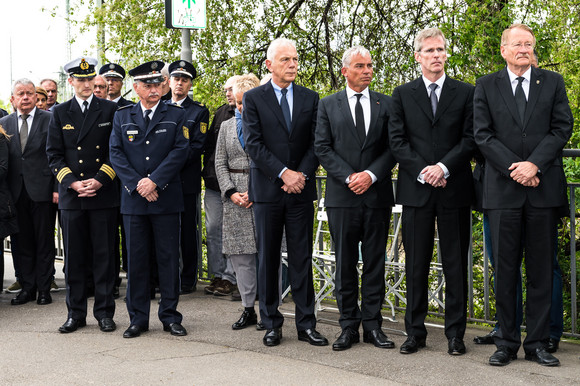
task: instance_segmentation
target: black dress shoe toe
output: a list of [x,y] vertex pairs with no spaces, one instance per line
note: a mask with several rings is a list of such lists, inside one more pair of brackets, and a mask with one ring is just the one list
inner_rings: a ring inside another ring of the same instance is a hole
[[340,351],[350,349],[354,343],[360,343],[360,336],[359,332],[350,328],[345,328],[341,333],[338,339],[333,343],[332,348],[335,351]]
[[543,347],[538,347],[532,352],[526,352],[525,359],[530,361],[534,361],[544,366],[560,366],[560,361],[556,358]]
[[494,338],[497,334],[497,330],[492,330],[491,332],[486,335],[480,336],[476,336],[473,340],[475,344],[484,345],[489,345],[494,344]]
[[282,337],[282,329],[280,328],[274,328],[272,329],[268,329],[263,339],[263,341],[264,345],[269,346],[276,346],[280,344]]
[[508,364],[513,360],[517,359],[517,355],[513,351],[508,348],[504,346],[500,346],[495,352],[489,359],[489,364],[493,366],[504,366]]
[[243,329],[251,325],[253,325],[257,324],[257,315],[255,311],[256,310],[250,309],[252,310],[244,310],[241,315],[239,319],[234,324],[233,322],[232,329],[234,330],[238,330]]
[[408,354],[415,353],[417,352],[419,348],[421,348],[425,347],[426,343],[426,342],[425,338],[409,335],[411,336],[408,336],[405,342],[401,345],[400,349],[400,353],[403,354]]
[[11,305],[20,305],[28,303],[30,301],[34,301],[36,298],[36,293],[29,292],[25,290],[21,290],[16,297],[11,300]]
[[132,338],[139,337],[143,332],[148,331],[148,328],[142,327],[138,325],[130,325],[130,326],[123,334],[123,338]]
[[86,325],[86,320],[82,319],[78,319],[70,318],[59,328],[59,332],[64,333],[70,333],[75,331],[79,328],[85,327]]
[[382,348],[389,348],[387,349],[395,348],[394,342],[388,339],[388,338],[380,328],[374,330],[368,331],[363,332],[363,341],[366,343],[373,343],[375,347]]
[[257,322],[256,326],[256,330],[258,331],[262,331],[266,330],[266,328],[264,324],[263,324],[261,320]]
[[49,291],[42,291],[38,293],[37,304],[40,305],[47,305],[52,303],[52,298]]
[[466,348],[463,339],[456,337],[454,337],[448,340],[448,353],[451,355],[462,355],[466,353]]
[[163,329],[165,330],[163,331],[169,332],[174,336],[186,336],[187,332],[185,328],[179,323],[172,323],[168,325],[164,325]]
[[116,325],[112,318],[102,318],[98,323],[101,331],[106,332],[111,332],[116,330]]
[[312,345],[317,346],[324,346],[328,345],[328,340],[324,336],[314,329],[307,329],[302,331],[298,331],[298,340],[307,342]]
[[546,350],[549,353],[556,353],[559,347],[559,341],[558,339],[550,338],[547,345]]

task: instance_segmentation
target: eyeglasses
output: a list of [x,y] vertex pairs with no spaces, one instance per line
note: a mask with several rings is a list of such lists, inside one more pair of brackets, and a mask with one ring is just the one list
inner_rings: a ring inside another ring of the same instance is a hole
[[524,43],[518,42],[520,43],[511,43],[508,45],[512,48],[517,49],[525,48],[526,50],[530,50],[534,48],[534,44],[530,42],[526,42]]

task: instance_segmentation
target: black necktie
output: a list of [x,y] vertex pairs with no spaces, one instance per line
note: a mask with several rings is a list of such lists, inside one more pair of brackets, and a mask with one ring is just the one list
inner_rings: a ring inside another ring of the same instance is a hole
[[358,98],[355,105],[355,124],[358,135],[361,142],[364,142],[366,137],[366,131],[365,126],[363,109],[360,100],[363,95],[359,93],[354,95]]
[[88,101],[85,100],[83,103],[83,115],[86,117],[88,110],[88,105],[89,107]]
[[22,120],[22,124],[20,128],[20,133],[21,151],[23,152],[27,142],[28,134],[28,125],[27,118],[30,116],[27,114],[21,114],[20,116]]
[[432,83],[428,86],[431,90],[430,99],[433,116],[435,116],[437,108],[438,102],[437,96],[435,90],[436,90],[438,86],[436,83]]
[[153,110],[147,109],[144,114],[145,129],[147,129],[149,125],[150,121],[150,117],[149,116],[152,111]]
[[282,110],[287,127],[289,133],[291,130],[291,116],[289,106],[286,95],[288,91],[285,87],[284,89],[281,89],[282,96],[281,97],[280,106]]
[[516,87],[515,94],[515,99],[517,107],[521,122],[522,122],[523,125],[525,112],[527,102],[524,91],[523,90],[522,83],[525,78],[523,77],[517,77],[518,83]]

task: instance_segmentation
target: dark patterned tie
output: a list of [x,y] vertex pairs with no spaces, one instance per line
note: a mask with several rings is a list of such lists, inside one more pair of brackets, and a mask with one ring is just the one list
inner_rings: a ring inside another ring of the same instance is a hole
[[282,97],[281,96],[280,106],[282,110],[287,127],[289,133],[291,130],[291,116],[289,106],[286,95],[288,91],[285,87],[284,89],[281,89]]
[[523,125],[527,102],[524,91],[523,90],[522,83],[525,78],[523,77],[517,77],[518,83],[516,87],[515,94],[515,99],[517,107],[521,122],[522,122]]
[[437,108],[438,103],[438,99],[435,91],[438,87],[439,86],[435,83],[431,83],[429,86],[429,87],[431,90],[430,99],[433,116],[435,116]]
[[28,129],[29,131],[27,119],[30,116],[27,114],[21,114],[22,124],[20,129],[20,133],[21,151],[23,152],[27,142],[28,136]]
[[358,135],[360,140],[364,143],[366,136],[364,117],[363,109],[360,100],[363,94],[355,94],[357,100],[355,106],[355,124]]

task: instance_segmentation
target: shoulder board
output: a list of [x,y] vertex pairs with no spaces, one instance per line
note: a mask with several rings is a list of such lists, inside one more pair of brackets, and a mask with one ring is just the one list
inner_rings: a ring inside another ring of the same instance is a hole
[[201,107],[205,107],[205,105],[200,102],[196,101],[193,101],[193,103]]
[[183,107],[182,106],[171,103],[167,103],[169,104],[165,104],[169,107],[183,109]]
[[131,107],[135,106],[133,105],[124,105],[126,106],[122,106],[118,107],[117,111],[125,109]]

